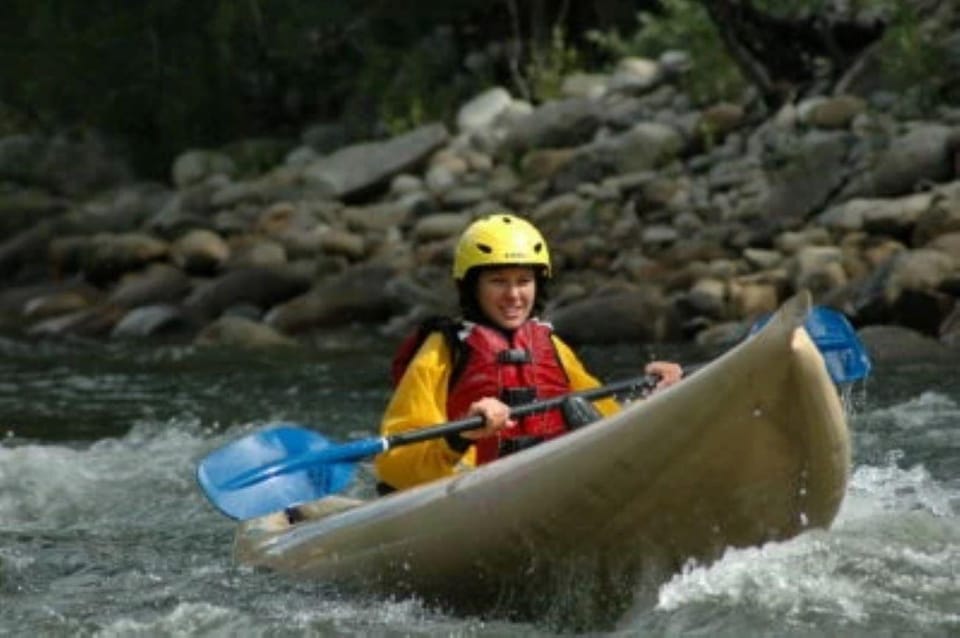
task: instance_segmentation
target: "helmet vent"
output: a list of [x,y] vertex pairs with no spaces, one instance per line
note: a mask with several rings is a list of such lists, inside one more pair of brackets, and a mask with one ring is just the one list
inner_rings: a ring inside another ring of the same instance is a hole
[[539,242],[534,245],[533,249],[535,253],[540,253],[543,249],[543,244]]
[[485,244],[479,243],[477,243],[476,246],[480,251],[486,254],[491,254],[493,253],[493,249],[489,246]]

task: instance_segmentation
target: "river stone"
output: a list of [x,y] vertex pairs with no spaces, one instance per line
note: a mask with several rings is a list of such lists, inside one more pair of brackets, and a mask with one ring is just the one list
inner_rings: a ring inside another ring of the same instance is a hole
[[231,237],[228,241],[230,256],[224,267],[232,269],[254,267],[281,267],[288,262],[286,249],[279,241],[259,235],[248,234]]
[[926,360],[931,361],[950,360],[956,357],[956,353],[945,349],[942,343],[913,329],[892,325],[871,325],[858,330],[858,335],[875,364],[912,363]]
[[218,174],[230,176],[236,173],[236,167],[232,159],[224,153],[207,150],[188,150],[175,158],[171,168],[172,181],[179,189],[202,182],[211,175]]
[[326,254],[346,257],[353,260],[358,260],[366,255],[367,243],[363,235],[346,230],[324,226],[315,229],[314,234],[318,241],[321,249]]
[[419,219],[413,229],[413,237],[419,242],[425,242],[446,239],[460,234],[471,221],[470,213],[438,213],[425,216]]
[[523,175],[527,180],[551,179],[572,160],[576,153],[576,149],[572,148],[564,149],[534,149],[524,155],[521,161],[520,167]]
[[198,275],[210,275],[220,270],[230,257],[231,251],[226,241],[213,231],[205,229],[192,229],[174,241],[171,247],[171,261],[178,267],[188,273]]
[[214,318],[220,315],[228,307],[242,303],[250,303],[265,309],[293,298],[309,289],[310,280],[302,274],[290,268],[249,267],[233,270],[212,280],[199,284],[187,298],[184,303],[186,309],[200,317]]
[[248,318],[234,315],[221,317],[201,329],[195,338],[195,342],[199,345],[215,345],[236,346],[250,348],[288,347],[297,345],[297,341],[281,334],[272,327]]
[[88,280],[94,283],[101,283],[118,279],[122,274],[142,268],[148,264],[168,257],[170,246],[167,242],[145,233],[130,233],[112,234],[103,233],[94,236],[82,247],[81,268]]
[[814,130],[798,138],[792,138],[790,147],[777,149],[776,157],[769,159],[770,164],[775,160],[780,162],[778,166],[765,172],[768,191],[759,204],[759,210],[782,219],[804,218],[827,203],[838,187],[842,185],[848,174],[850,134],[846,132],[833,132]]
[[111,331],[111,337],[118,338],[143,338],[183,331],[191,327],[192,323],[179,306],[161,303],[143,306],[130,310],[118,321]]
[[957,129],[937,123],[921,123],[911,127],[907,132],[891,140],[889,144],[871,163],[871,167],[841,192],[841,197],[860,196],[891,197],[913,192],[922,184],[948,181],[954,174],[950,148],[956,144]]
[[569,98],[563,100],[546,102],[528,114],[513,121],[499,149],[500,153],[522,153],[533,148],[559,148],[576,146],[590,141],[603,122],[599,104],[593,100],[585,98]]
[[663,72],[658,62],[652,59],[631,56],[620,59],[607,83],[607,91],[631,94],[640,94],[645,93],[658,85],[663,78]]
[[954,348],[960,349],[960,303],[957,303],[951,313],[942,323],[939,329],[940,340],[950,346]]
[[648,343],[658,341],[664,334],[665,307],[662,298],[651,289],[644,288],[631,291],[592,296],[587,299],[576,302],[552,312],[549,318],[559,336],[572,344]]
[[608,75],[597,73],[575,72],[564,77],[560,89],[561,95],[566,98],[583,98],[596,99],[602,97],[607,91],[607,86],[610,79]]
[[393,178],[390,183],[390,193],[395,196],[401,196],[407,194],[421,191],[424,187],[424,182],[422,178],[416,175],[408,174],[400,174]]
[[129,308],[154,304],[179,302],[188,293],[191,287],[190,279],[179,269],[164,263],[151,264],[146,270],[128,274],[122,277],[110,294],[108,301],[120,307]]
[[624,133],[600,140],[591,145],[587,152],[596,153],[599,158],[611,162],[617,173],[628,173],[657,168],[673,160],[682,148],[683,142],[677,130],[672,126],[656,122],[640,122]]
[[42,320],[32,325],[27,331],[27,335],[41,337],[56,337],[73,336],[97,338],[106,336],[120,319],[125,311],[118,307],[108,304],[104,304],[95,307],[78,310],[70,313]]
[[799,250],[790,263],[788,269],[794,290],[808,289],[816,297],[834,288],[838,288],[846,284],[848,279],[843,264],[843,253],[840,248],[833,246],[808,246]]
[[313,213],[304,206],[299,206],[293,202],[285,200],[279,200],[269,205],[257,216],[253,225],[253,231],[272,237],[280,237],[292,233],[301,233],[312,229],[317,223],[317,219]]
[[851,95],[818,97],[805,100],[798,105],[798,113],[800,121],[815,127],[833,129],[840,129],[849,127],[854,118],[866,110],[866,103],[861,97]]
[[886,288],[888,298],[894,298],[904,289],[922,290],[932,290],[937,288],[944,279],[954,272],[958,265],[958,259],[950,255],[937,250],[929,249],[919,249],[900,254],[894,259],[893,266]]
[[69,201],[61,197],[55,196],[36,188],[11,190],[0,189],[0,240],[7,239],[43,220],[53,218],[68,210]]
[[50,276],[59,277],[64,272],[55,269],[48,255],[50,244],[54,231],[54,225],[48,222],[40,222],[33,227],[16,234],[0,244],[0,278],[9,283],[21,282],[29,280],[36,281]]
[[345,208],[342,212],[342,220],[349,229],[363,233],[371,231],[384,232],[392,228],[405,225],[412,215],[412,211],[403,201],[389,201],[371,205]]
[[387,183],[395,175],[405,172],[424,160],[433,152],[449,140],[449,135],[443,124],[430,124],[382,142],[370,142],[349,146],[311,163],[304,169],[302,177],[306,185],[316,188],[334,198],[342,199],[361,194],[381,184]]
[[89,296],[78,291],[70,290],[51,293],[33,298],[24,304],[22,313],[23,317],[34,321],[51,317],[63,315],[86,308],[92,304]]
[[956,259],[960,260],[960,231],[940,235],[924,247],[939,251],[952,256]]
[[707,141],[714,143],[721,141],[728,134],[742,125],[745,117],[745,111],[743,106],[727,102],[722,102],[710,106],[698,115],[698,121],[696,125],[696,130]]
[[727,313],[727,284],[722,280],[710,278],[701,278],[685,293],[677,296],[673,304],[683,316],[690,317],[702,316],[714,319],[724,319]]
[[441,164],[437,164],[429,167],[425,175],[425,184],[430,192],[434,194],[441,194],[457,185],[457,176],[448,165]]
[[956,181],[935,190],[932,205],[918,216],[916,227],[912,240],[915,245],[921,246],[939,235],[955,232],[960,232],[960,181]]
[[170,239],[176,238],[193,229],[200,228],[212,228],[212,222],[205,214],[187,208],[185,204],[185,193],[177,192],[166,201],[159,210],[148,219],[144,225],[145,229],[162,237]]
[[465,103],[460,107],[456,117],[457,126],[460,131],[470,133],[489,127],[504,111],[510,105],[513,100],[509,92],[502,87],[498,86],[482,92]]
[[485,201],[489,198],[489,194],[487,190],[484,186],[460,185],[452,188],[441,194],[440,201],[444,207],[455,210],[460,210],[477,206]]
[[775,281],[756,281],[752,282],[738,281],[732,281],[729,286],[730,300],[734,315],[740,317],[757,317],[764,314],[774,312],[779,306],[782,298],[781,291],[782,286],[778,285]]
[[742,253],[744,259],[753,267],[759,270],[766,270],[774,268],[783,261],[783,257],[780,252],[773,250],[769,250],[758,248],[745,248]]
[[264,320],[269,325],[286,334],[295,334],[322,327],[347,324],[353,322],[381,322],[390,318],[401,305],[389,293],[387,284],[395,273],[389,268],[380,264],[372,263],[351,268],[315,286],[308,292],[275,307],[269,311]]

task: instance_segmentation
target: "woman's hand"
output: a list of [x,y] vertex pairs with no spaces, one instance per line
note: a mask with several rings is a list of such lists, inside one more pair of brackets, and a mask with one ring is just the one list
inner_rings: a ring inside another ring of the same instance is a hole
[[486,397],[471,404],[466,416],[473,416],[478,415],[483,417],[485,423],[482,427],[461,432],[459,436],[471,440],[477,440],[494,435],[505,428],[516,426],[516,421],[510,418],[510,410],[508,406],[498,399],[491,397]]
[[658,391],[676,383],[683,377],[683,371],[680,365],[673,362],[663,361],[654,361],[649,363],[645,367],[645,374],[655,376],[659,379],[653,391]]

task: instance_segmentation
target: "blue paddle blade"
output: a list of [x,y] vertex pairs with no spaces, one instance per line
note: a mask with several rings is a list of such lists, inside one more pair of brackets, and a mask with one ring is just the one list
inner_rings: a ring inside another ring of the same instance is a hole
[[866,350],[847,318],[840,312],[821,306],[817,306],[812,309],[805,322],[804,327],[821,352],[832,380],[837,384],[847,383],[865,378],[871,373],[872,365]]
[[281,424],[245,437],[216,450],[201,461],[197,471],[198,483],[211,502],[226,515],[239,520],[247,520],[320,498],[344,489],[353,479],[356,468],[355,464],[342,458],[340,447],[315,432],[288,424]]
[[[866,378],[871,372],[872,364],[864,346],[846,317],[840,312],[824,306],[815,306],[810,311],[804,323],[804,327],[822,355],[829,374],[834,383],[840,385]],[[757,332],[769,319],[771,315],[766,315],[757,321],[751,328],[750,334]]]

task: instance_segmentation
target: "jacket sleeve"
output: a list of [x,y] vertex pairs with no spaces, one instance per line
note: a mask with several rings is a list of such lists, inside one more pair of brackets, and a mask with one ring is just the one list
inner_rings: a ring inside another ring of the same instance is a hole
[[[387,407],[381,422],[381,434],[385,436],[439,424],[449,420],[446,412],[447,390],[452,367],[452,357],[443,335],[435,332],[426,339],[406,369]],[[453,474],[460,465],[472,467],[474,454],[472,445],[465,454],[455,451],[442,437],[423,442],[395,448],[375,457],[375,467],[378,479],[397,489],[404,489]]]
[[[566,372],[570,382],[571,390],[577,391],[600,387],[600,382],[588,372],[583,364],[570,347],[554,334],[552,338],[561,362]],[[621,406],[616,400],[611,397],[592,402],[604,416],[608,416],[620,410]]]

